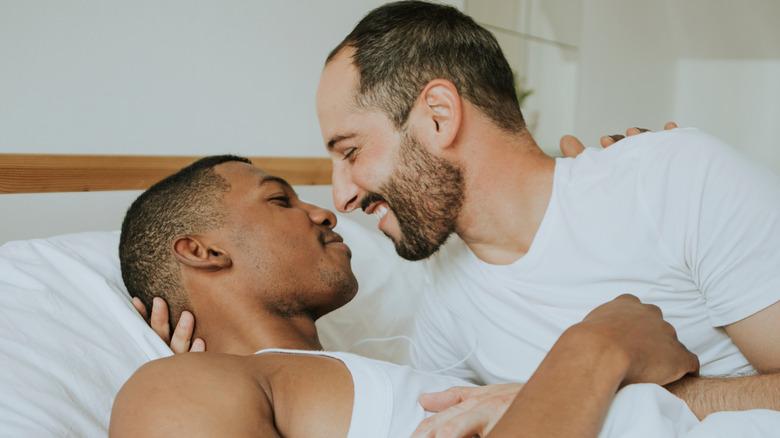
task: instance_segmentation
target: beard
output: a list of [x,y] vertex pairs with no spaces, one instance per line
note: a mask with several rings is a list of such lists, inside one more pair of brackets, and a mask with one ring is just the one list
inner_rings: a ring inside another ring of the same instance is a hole
[[407,132],[402,142],[397,164],[387,182],[380,186],[380,190],[384,195],[371,194],[364,202],[364,206],[376,200],[384,200],[398,219],[401,237],[394,242],[396,251],[404,259],[415,261],[424,259],[434,254],[455,230],[457,221],[463,202],[464,185],[462,171],[459,167],[442,158],[437,157],[425,150],[414,136]]

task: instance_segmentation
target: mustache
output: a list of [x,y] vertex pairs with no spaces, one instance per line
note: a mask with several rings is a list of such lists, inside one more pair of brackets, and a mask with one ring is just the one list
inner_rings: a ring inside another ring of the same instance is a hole
[[323,245],[334,241],[343,242],[343,239],[341,235],[328,229],[329,230],[321,230],[318,236],[320,241]]
[[386,199],[382,196],[378,194],[374,193],[370,193],[362,199],[361,204],[361,208],[364,212],[368,207],[368,206],[375,202],[384,202],[389,205]]

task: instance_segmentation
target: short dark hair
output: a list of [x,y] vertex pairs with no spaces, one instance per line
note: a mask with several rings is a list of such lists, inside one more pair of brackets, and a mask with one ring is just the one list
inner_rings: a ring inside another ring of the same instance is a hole
[[119,248],[120,263],[123,280],[131,296],[139,297],[150,312],[154,296],[165,298],[169,308],[169,320],[174,328],[182,311],[189,310],[189,297],[181,282],[180,270],[172,252],[172,246],[175,239],[181,236],[203,232],[220,227],[225,221],[225,212],[221,205],[224,195],[230,188],[230,184],[213,169],[219,164],[231,161],[250,163],[248,159],[233,155],[216,155],[202,158],[158,182],[139,196],[128,209],[122,224]]
[[378,7],[365,16],[352,31],[328,56],[327,63],[343,49],[349,47],[356,49],[352,61],[359,71],[360,83],[355,100],[358,106],[379,108],[384,111],[399,129],[404,126],[415,101],[428,82],[435,79],[447,79],[455,85],[461,95],[477,107],[500,127],[510,132],[518,132],[526,126],[516,96],[514,75],[494,36],[487,30],[454,7],[420,1],[399,1]]

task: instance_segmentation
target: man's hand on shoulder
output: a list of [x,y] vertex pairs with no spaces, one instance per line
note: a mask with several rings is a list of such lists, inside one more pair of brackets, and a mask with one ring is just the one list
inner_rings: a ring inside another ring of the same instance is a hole
[[133,297],[132,301],[135,308],[157,334],[162,338],[165,343],[169,345],[172,351],[176,354],[188,352],[200,352],[205,351],[205,341],[199,337],[192,341],[195,324],[194,316],[189,311],[183,311],[172,336],[170,334],[170,328],[167,303],[162,298],[156,297],[153,300],[152,314],[149,316],[148,311],[139,298]]
[[[584,151],[585,147],[579,139],[571,135],[566,135],[561,138],[559,146],[564,156],[571,158],[575,157]],[[601,146],[605,148],[610,146],[621,140],[627,136],[633,136],[644,132],[648,132],[649,130],[635,127],[627,129],[625,135],[617,134],[605,136],[601,137],[600,142]],[[679,127],[673,122],[669,122],[664,125],[664,130],[670,130]]]

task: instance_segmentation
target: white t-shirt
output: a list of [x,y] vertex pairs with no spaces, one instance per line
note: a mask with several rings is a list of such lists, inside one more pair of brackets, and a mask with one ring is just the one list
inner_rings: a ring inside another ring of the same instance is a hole
[[429,371],[461,364],[447,372],[476,382],[493,383],[527,380],[563,331],[584,318],[593,308],[624,293],[632,293],[645,302],[659,306],[686,346],[700,357],[702,375],[711,376],[755,372],[721,327],[739,321],[780,300],[780,177],[714,138],[691,128],[632,136],[607,149],[588,149],[575,159],[557,159],[551,201],[528,253],[512,264],[500,266],[481,262],[462,241],[454,236],[436,256],[426,261],[430,277],[413,329],[416,347],[410,353],[413,366]]

